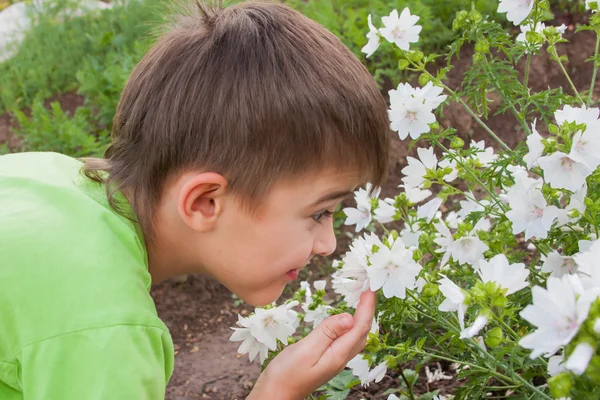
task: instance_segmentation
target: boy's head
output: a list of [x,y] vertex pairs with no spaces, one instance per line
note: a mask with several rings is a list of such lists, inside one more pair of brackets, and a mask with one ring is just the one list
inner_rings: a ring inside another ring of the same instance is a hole
[[[316,254],[330,254],[335,248],[332,223],[323,212],[333,210],[345,194],[367,181],[380,185],[385,175],[388,156],[389,128],[385,102],[372,77],[359,61],[335,36],[313,21],[281,4],[250,2],[223,9],[196,4],[192,13],[177,20],[173,28],[161,38],[135,68],[122,95],[114,121],[112,142],[106,152],[106,162],[88,161],[86,171],[90,176],[99,170],[108,172],[107,187],[127,193],[146,237],[152,270],[153,258],[179,264],[179,272],[209,272],[250,304],[263,304],[275,301],[287,281]],[[322,196],[329,199],[316,204]]]

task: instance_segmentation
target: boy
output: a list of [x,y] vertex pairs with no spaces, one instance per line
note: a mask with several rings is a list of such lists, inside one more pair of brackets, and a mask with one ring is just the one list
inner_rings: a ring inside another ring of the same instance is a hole
[[[103,159],[76,160],[53,153],[23,153],[0,157],[0,399],[112,399],[162,399],[174,366],[173,345],[166,326],[158,319],[149,291],[150,284],[183,274],[202,273],[214,277],[251,305],[266,305],[278,299],[285,285],[316,255],[329,255],[336,248],[330,215],[345,196],[367,180],[379,185],[385,175],[389,135],[385,101],[365,68],[330,32],[296,12],[278,3],[247,3],[224,9],[198,4],[191,16],[181,17],[135,68],[124,91],[115,116],[111,143]],[[264,370],[249,399],[301,399],[337,374],[364,345],[374,312],[374,294],[366,291],[354,316],[346,314],[331,317],[306,338],[287,348]]]

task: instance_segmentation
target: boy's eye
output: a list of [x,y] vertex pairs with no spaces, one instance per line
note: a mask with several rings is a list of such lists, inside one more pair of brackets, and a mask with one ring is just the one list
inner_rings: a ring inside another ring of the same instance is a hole
[[328,210],[325,210],[323,211],[312,216],[312,217],[316,222],[321,223],[322,221],[332,217],[333,216],[333,212]]

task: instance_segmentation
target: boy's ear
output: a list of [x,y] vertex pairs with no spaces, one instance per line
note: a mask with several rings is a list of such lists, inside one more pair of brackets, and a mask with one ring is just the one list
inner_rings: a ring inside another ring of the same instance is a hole
[[213,230],[217,219],[222,212],[225,201],[225,197],[227,186],[227,180],[220,174],[209,172],[188,175],[180,190],[177,204],[179,215],[188,226],[195,231],[202,232]]

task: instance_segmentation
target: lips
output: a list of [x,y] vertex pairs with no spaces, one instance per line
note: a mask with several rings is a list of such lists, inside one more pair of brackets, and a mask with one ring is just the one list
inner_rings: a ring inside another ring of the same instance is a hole
[[289,271],[288,271],[286,275],[288,277],[292,280],[294,280],[298,278],[299,273],[299,269],[294,269]]

